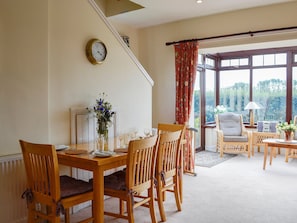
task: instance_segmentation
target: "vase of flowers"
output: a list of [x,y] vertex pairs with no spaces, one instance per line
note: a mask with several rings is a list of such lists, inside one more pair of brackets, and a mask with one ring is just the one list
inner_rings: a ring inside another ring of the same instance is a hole
[[285,141],[292,141],[293,139],[294,133],[297,129],[297,127],[292,121],[291,119],[290,123],[286,122],[281,123],[277,124],[277,128],[279,132],[284,132],[284,137]]
[[97,120],[97,129],[96,127],[97,133],[97,141],[98,149],[107,151],[108,149],[108,129],[110,126],[112,122],[112,118],[114,114],[112,110],[112,106],[105,98],[107,95],[103,93],[99,95],[99,99],[96,99],[96,104],[91,108],[87,108],[89,111],[94,113]]

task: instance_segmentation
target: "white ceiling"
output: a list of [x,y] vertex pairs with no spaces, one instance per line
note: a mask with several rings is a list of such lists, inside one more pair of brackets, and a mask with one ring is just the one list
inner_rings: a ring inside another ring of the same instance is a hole
[[132,0],[130,1],[144,6],[144,8],[138,10],[132,11],[109,17],[110,20],[115,22],[129,25],[136,28],[140,28],[162,24],[166,23],[190,18],[203,16],[237,10],[256,7],[280,3],[288,2],[297,0],[203,0],[203,3],[199,4],[196,3],[196,0]]

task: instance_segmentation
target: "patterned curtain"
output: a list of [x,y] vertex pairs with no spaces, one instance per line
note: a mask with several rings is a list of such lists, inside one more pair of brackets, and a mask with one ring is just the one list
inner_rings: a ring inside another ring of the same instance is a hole
[[[195,83],[198,55],[198,49],[199,45],[198,42],[187,42],[183,43],[175,44],[175,59],[176,81],[176,122],[180,124],[188,124],[189,119],[192,105],[192,101]],[[192,142],[189,131],[186,131],[185,137],[187,142],[185,146],[184,152],[184,160],[185,158],[184,168],[186,171],[193,172],[194,168],[194,157],[192,153]]]

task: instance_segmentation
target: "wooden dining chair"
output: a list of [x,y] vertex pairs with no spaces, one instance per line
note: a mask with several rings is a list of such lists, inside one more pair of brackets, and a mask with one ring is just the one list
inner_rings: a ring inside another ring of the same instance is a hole
[[[75,205],[88,201],[93,200],[93,187],[91,183],[80,180],[78,180],[68,176],[59,176],[59,171],[58,160],[55,148],[53,145],[31,143],[20,140],[20,143],[23,155],[27,178],[27,188],[22,197],[27,199],[28,217],[28,223],[49,221],[47,222],[55,223],[60,222],[60,215],[62,212],[65,216],[65,222],[69,223],[70,219],[69,208]],[[90,222],[93,220],[93,216],[92,216],[80,222]]]
[[[127,166],[125,170],[119,171],[105,177],[104,182],[104,194],[109,196],[118,198],[119,200],[120,209],[118,213],[105,211],[105,214],[114,217],[127,219],[129,223],[134,223],[134,216],[133,211],[136,207],[143,206],[150,208],[151,223],[157,223],[154,206],[154,183],[155,167],[157,151],[157,135],[155,136],[138,140],[133,140],[129,142],[127,160]],[[125,214],[124,205],[126,202],[126,212]]]
[[182,131],[181,130],[173,132],[161,133],[159,137],[158,151],[156,167],[156,174],[157,184],[156,188],[157,192],[157,198],[161,219],[163,222],[166,221],[166,216],[164,208],[165,194],[167,192],[173,192],[175,197],[176,206],[178,211],[181,211],[181,204],[179,184],[179,179],[182,174],[179,168],[179,164],[180,156],[181,152],[180,143]]
[[[159,134],[161,133],[170,132],[181,131],[180,139],[180,143],[179,148],[180,153],[179,158],[180,156],[179,165],[177,168],[181,170],[181,173],[183,172],[184,168],[184,146],[186,143],[185,135],[186,129],[186,125],[176,124],[163,123],[159,123],[158,126],[158,130]],[[183,200],[183,176],[184,175],[180,174],[179,178],[178,178],[180,198],[180,201],[182,204]]]

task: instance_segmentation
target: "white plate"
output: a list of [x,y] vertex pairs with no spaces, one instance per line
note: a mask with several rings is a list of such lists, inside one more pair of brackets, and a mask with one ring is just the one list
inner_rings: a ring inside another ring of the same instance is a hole
[[114,152],[108,151],[95,151],[93,154],[94,156],[99,157],[109,157],[115,154]]
[[62,145],[55,145],[56,150],[58,151],[66,149],[70,148],[68,147],[70,146]]
[[292,144],[296,144],[297,142],[297,140],[287,141],[286,141],[283,139],[277,139],[276,141],[278,142]]

